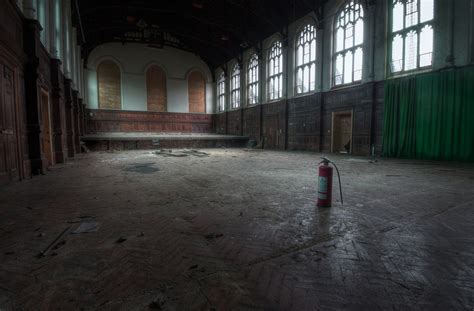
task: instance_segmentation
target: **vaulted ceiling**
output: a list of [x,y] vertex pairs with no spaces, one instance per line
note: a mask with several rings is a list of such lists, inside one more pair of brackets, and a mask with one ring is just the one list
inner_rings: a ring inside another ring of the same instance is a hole
[[108,42],[141,42],[157,48],[167,45],[185,49],[198,54],[212,69],[234,57],[238,58],[242,51],[249,47],[256,45],[271,34],[279,32],[284,34],[286,25],[312,11],[319,12],[321,7],[326,0],[153,0],[73,0],[74,6],[74,18],[86,57],[95,46]]

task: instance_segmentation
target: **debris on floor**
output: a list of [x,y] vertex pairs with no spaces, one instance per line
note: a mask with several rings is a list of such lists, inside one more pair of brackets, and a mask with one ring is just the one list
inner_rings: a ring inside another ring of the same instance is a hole
[[128,165],[128,166],[124,168],[124,171],[137,173],[146,174],[151,174],[160,170],[158,169],[160,168],[154,167],[155,163],[133,163],[135,164]]
[[349,162],[364,163],[369,163],[373,164],[378,162],[378,160],[365,159],[359,158],[350,158],[345,161]]
[[193,149],[188,149],[178,150],[174,151],[170,149],[160,149],[162,150],[152,152],[156,155],[158,155],[166,157],[185,157],[189,156],[202,157],[208,157],[209,153]]
[[124,237],[120,237],[117,241],[116,239],[116,243],[117,243],[119,244],[124,242],[128,239]]
[[41,258],[46,256],[47,253],[56,243],[58,241],[69,231],[71,227],[67,227],[47,246],[44,250],[37,255],[37,258]]
[[[69,220],[66,222],[71,224],[76,223],[80,223],[89,221],[95,218],[95,216],[85,215],[81,215],[75,219]],[[96,199],[95,197],[94,199]]]
[[211,240],[219,238],[224,236],[223,234],[219,233],[218,234],[214,233],[209,233],[211,234],[206,234],[205,237],[207,240]]
[[83,222],[85,223],[81,223],[79,227],[75,230],[70,233],[73,234],[92,233],[99,231],[98,230],[98,223],[96,222]]

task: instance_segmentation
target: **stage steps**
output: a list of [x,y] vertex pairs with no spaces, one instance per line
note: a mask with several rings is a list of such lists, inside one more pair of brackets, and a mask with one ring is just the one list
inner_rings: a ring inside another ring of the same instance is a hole
[[194,133],[115,133],[110,132],[106,133],[97,133],[85,135],[82,140],[90,151],[144,150],[165,149],[198,148],[240,148],[246,146],[249,138],[244,136],[223,135],[208,133],[210,134]]

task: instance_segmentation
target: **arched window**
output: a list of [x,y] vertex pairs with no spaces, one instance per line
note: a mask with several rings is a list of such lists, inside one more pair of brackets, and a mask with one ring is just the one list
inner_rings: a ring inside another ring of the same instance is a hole
[[147,100],[147,105],[148,111],[165,112],[167,111],[167,91],[166,74],[163,69],[158,66],[154,65],[147,69],[146,76]]
[[399,73],[432,66],[433,39],[434,0],[390,0],[391,32],[391,38],[390,69],[392,73]]
[[233,67],[231,77],[231,108],[239,108],[240,106],[240,68],[238,64],[237,64]]
[[282,45],[281,41],[276,41],[272,46],[269,53],[268,67],[268,95],[270,100],[278,99],[282,97],[283,83],[283,66]]
[[202,74],[198,71],[193,71],[188,78],[188,87],[189,109],[189,113],[205,113],[205,80]]
[[114,62],[109,60],[105,60],[100,63],[97,68],[98,93],[99,97],[99,109],[121,109],[121,74],[120,69]]
[[296,43],[296,93],[299,94],[309,92],[315,90],[316,62],[316,29],[313,25],[308,24],[304,28],[298,35]]
[[334,85],[338,85],[347,84],[362,80],[363,47],[364,35],[364,13],[362,5],[356,0],[351,0],[346,2],[336,19],[335,24],[335,34],[334,73]]
[[258,58],[257,54],[253,54],[250,58],[249,60],[247,74],[247,87],[248,103],[251,104],[257,104],[258,102],[259,92],[258,88],[259,78],[259,69]]
[[219,76],[217,87],[218,99],[218,107],[219,111],[224,111],[225,109],[225,77],[224,72],[221,72]]

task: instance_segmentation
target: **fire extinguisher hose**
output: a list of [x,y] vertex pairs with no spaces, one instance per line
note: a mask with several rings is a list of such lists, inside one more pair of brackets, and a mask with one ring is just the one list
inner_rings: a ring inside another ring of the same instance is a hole
[[340,194],[341,201],[341,205],[343,205],[343,199],[342,188],[340,174],[338,169],[335,163],[331,161],[331,162],[334,166],[336,169],[337,175],[338,173],[338,178]]

